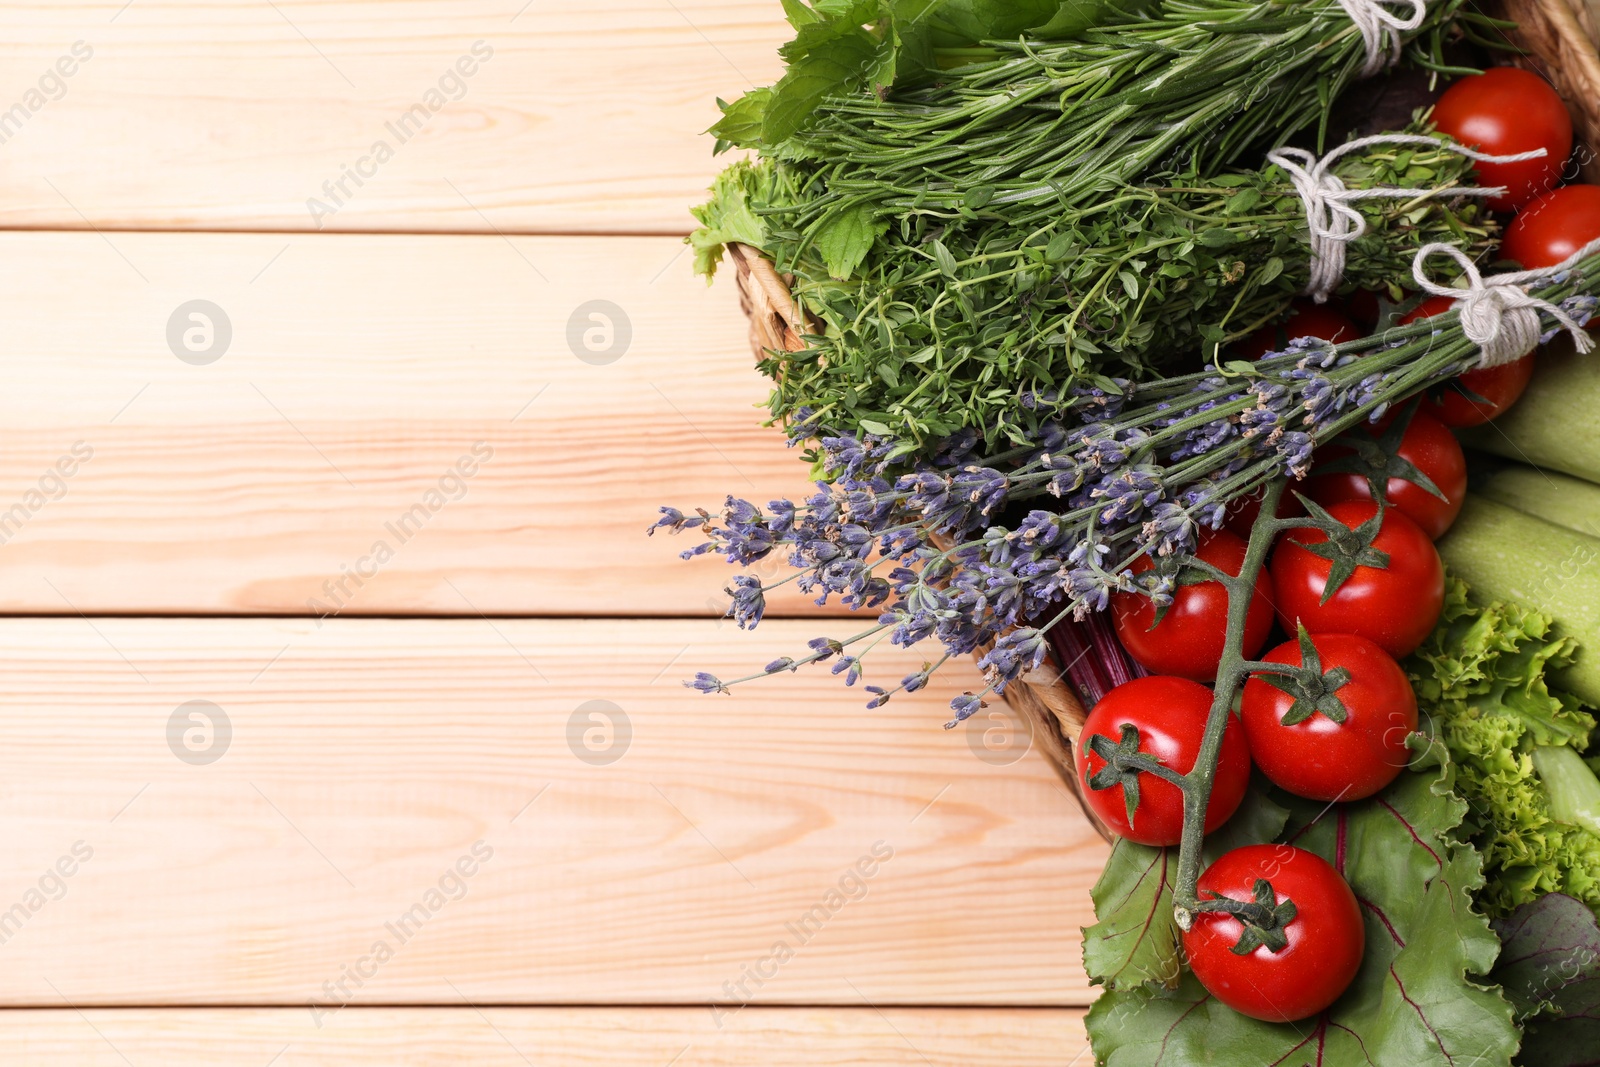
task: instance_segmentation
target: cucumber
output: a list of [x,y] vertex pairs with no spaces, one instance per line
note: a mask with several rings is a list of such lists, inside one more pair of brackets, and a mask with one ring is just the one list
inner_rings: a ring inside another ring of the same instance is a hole
[[1553,617],[1562,632],[1577,639],[1580,646],[1572,665],[1552,675],[1552,683],[1591,704],[1600,704],[1600,539],[1533,516],[1470,492],[1458,520],[1437,546],[1447,566],[1482,598],[1517,602]]
[[1549,470],[1561,471],[1593,483],[1600,483],[1600,354],[1578,355],[1564,334],[1539,351],[1535,374],[1521,400],[1491,424],[1461,432],[1464,441],[1478,449]]
[[1474,490],[1485,498],[1574,531],[1600,538],[1600,486],[1556,472],[1549,472],[1521,465],[1504,467],[1486,476]]

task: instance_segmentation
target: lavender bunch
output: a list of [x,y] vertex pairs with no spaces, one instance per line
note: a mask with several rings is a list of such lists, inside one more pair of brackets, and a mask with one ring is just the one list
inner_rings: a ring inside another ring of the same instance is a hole
[[[1162,603],[1170,601],[1175,568],[1159,566],[1136,576],[1130,567],[1142,555],[1174,560],[1194,550],[1200,530],[1220,527],[1229,503],[1281,476],[1307,474],[1316,446],[1364,420],[1377,421],[1393,404],[1476,364],[1481,353],[1451,312],[1339,346],[1307,337],[1253,362],[1236,361],[1193,375],[1077,390],[1066,398],[1039,398],[1067,411],[1071,424],[1047,421],[1027,440],[999,453],[977,454],[978,433],[967,429],[916,460],[892,437],[829,431],[804,412],[790,425],[791,443],[817,439],[824,479],[804,502],[773,501],[765,508],[730,496],[720,516],[665,507],[650,532],[698,530],[703,538],[683,558],[715,552],[743,567],[785,552],[792,573],[770,585],[747,573],[728,586],[731,615],[742,629],[758,625],[772,589],[793,582],[822,605],[835,596],[854,611],[876,611],[874,624],[848,638],[818,637],[805,654],[781,658],[745,678],[725,681],[704,672],[684,684],[706,693],[726,693],[733,685],[824,661],[851,686],[863,677],[865,656],[884,640],[905,647],[936,638],[944,653],[890,688],[868,684],[869,709],[922,687],[949,658],[980,651],[986,686],[953,699],[953,727],[1044,659],[1048,629],[1058,621],[1104,609],[1115,591],[1140,591]],[[1582,322],[1593,312],[1599,254],[1539,293]]]

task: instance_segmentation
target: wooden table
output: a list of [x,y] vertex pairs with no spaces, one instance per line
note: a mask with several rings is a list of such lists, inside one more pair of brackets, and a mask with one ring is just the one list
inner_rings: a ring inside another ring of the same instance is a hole
[[[6,1062],[317,1064],[1086,1064],[1079,932],[1103,850],[1039,754],[1009,744],[1003,713],[945,732],[946,700],[976,680],[965,664],[929,691],[873,712],[826,673],[804,673],[711,699],[678,684],[695,669],[739,673],[838,625],[783,597],[755,634],[720,620],[725,564],[675,558],[686,541],[642,536],[659,503],[717,505],[727,491],[762,500],[803,490],[803,467],[768,428],[731,285],[695,279],[680,237],[719,162],[702,135],[721,97],[774,79],[784,28],[773,0],[163,0],[53,1],[0,5],[0,327],[5,353],[0,423],[0,996]],[[921,658],[889,651],[875,669],[896,680]]]

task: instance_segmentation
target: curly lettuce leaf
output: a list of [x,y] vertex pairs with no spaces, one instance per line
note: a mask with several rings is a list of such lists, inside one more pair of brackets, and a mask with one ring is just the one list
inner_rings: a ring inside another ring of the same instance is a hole
[[1218,1003],[1187,972],[1173,991],[1152,987],[1105,992],[1088,1014],[1088,1031],[1098,1059],[1109,1067],[1187,1067],[1194,1064],[1403,1064],[1407,1067],[1441,1067],[1471,1063],[1484,1067],[1509,1064],[1519,1042],[1511,1007],[1498,991],[1475,981],[1492,967],[1500,946],[1486,919],[1472,910],[1473,895],[1483,883],[1478,852],[1457,836],[1467,806],[1452,791],[1453,769],[1437,746],[1430,746],[1392,786],[1371,800],[1324,808],[1296,802],[1288,841],[1318,853],[1341,869],[1362,903],[1368,944],[1361,970],[1345,995],[1321,1016],[1296,1024],[1270,1024],[1245,1017]]
[[726,244],[736,242],[763,249],[767,242],[767,228],[753,206],[772,203],[777,179],[773,168],[767,164],[742,161],[725,168],[712,184],[710,201],[690,210],[700,224],[686,240],[695,251],[695,271],[711,281],[722,259]]
[[1457,788],[1470,807],[1466,829],[1483,851],[1487,883],[1479,902],[1491,915],[1502,915],[1547,893],[1564,892],[1600,909],[1600,838],[1554,818],[1549,795],[1536,770],[1533,755],[1539,748],[1566,746],[1582,753],[1596,724],[1573,697],[1549,691],[1545,675],[1570,663],[1576,642],[1553,634],[1551,620],[1538,612],[1508,603],[1475,604],[1462,582],[1451,579],[1439,628],[1407,663],[1420,707],[1457,767]]

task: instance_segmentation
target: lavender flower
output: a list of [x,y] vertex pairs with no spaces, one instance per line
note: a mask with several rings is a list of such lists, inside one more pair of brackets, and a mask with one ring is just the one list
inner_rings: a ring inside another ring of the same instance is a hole
[[[1232,499],[1282,474],[1304,475],[1316,445],[1420,386],[1460,372],[1465,350],[1455,325],[1434,336],[1392,342],[1373,337],[1335,347],[1318,340],[1297,341],[1228,378],[1211,372],[1130,387],[1077,389],[1065,403],[1043,391],[1029,400],[1079,417],[1079,425],[1043,424],[1026,439],[1013,432],[1003,453],[977,456],[978,441],[992,438],[966,429],[920,451],[884,438],[833,432],[807,411],[790,428],[817,443],[827,477],[805,501],[771,500],[764,509],[730,496],[718,518],[666,508],[650,530],[700,530],[706,539],[685,556],[714,551],[745,565],[778,554],[797,571],[788,578],[820,604],[835,598],[874,621],[870,629],[847,639],[816,638],[805,657],[775,659],[759,677],[822,661],[851,685],[861,680],[870,647],[885,638],[899,648],[937,640],[948,658],[980,650],[989,687],[951,702],[958,723],[1043,660],[1051,621],[1105,609],[1115,591],[1138,590],[1165,604],[1173,595],[1175,564],[1193,551],[1202,530],[1220,527]],[[744,628],[762,620],[766,589],[754,575],[742,575],[729,586],[730,614]],[[934,668],[926,666],[905,676],[897,690],[865,686],[875,708],[900,691],[923,691]],[[732,684],[703,673],[687,684],[701,692],[725,692]],[[1593,314],[1596,300],[1568,298],[1561,306],[1575,316]],[[1163,562],[1135,576],[1131,565],[1144,554]]]
[[947,728],[951,728],[960,722],[964,721],[981,709],[984,705],[981,697],[970,693],[966,693],[951,701],[951,708],[956,713],[953,721],[947,724]]
[[705,672],[697,672],[693,679],[682,683],[687,687],[692,688],[704,694],[721,693],[729,693],[730,691],[726,685],[715,676]]
[[754,629],[763,618],[765,609],[764,591],[760,579],[752,575],[739,575],[734,579],[732,584],[723,591],[731,597],[731,604],[728,615],[734,619],[740,629]]

